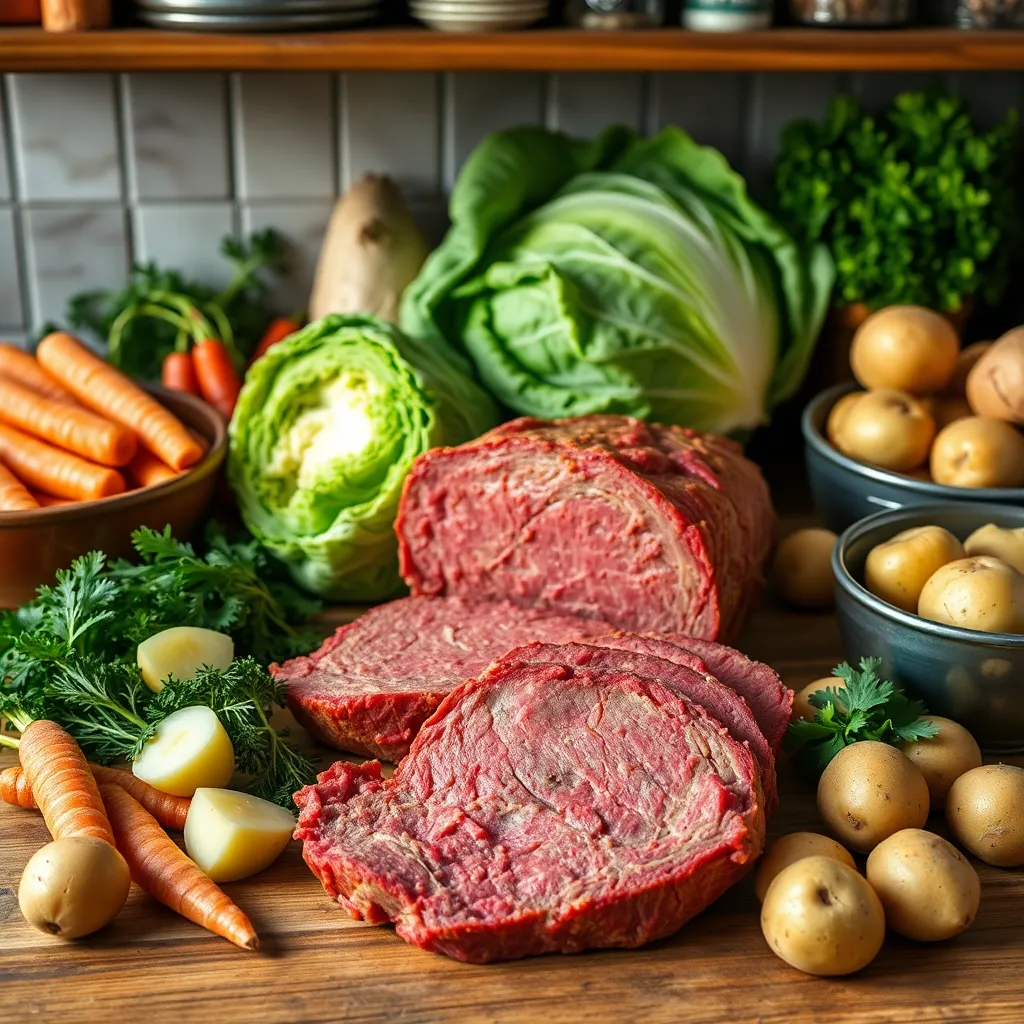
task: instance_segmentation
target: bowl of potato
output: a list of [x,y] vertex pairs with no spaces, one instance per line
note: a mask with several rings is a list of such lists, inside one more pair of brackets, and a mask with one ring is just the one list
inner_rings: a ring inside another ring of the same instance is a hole
[[882,309],[868,317],[857,331],[851,349],[851,366],[855,379],[822,393],[804,410],[803,425],[808,475],[817,509],[830,528],[838,532],[859,519],[883,509],[956,501],[1024,505],[1024,338],[1024,328],[1013,329],[995,343],[983,342],[961,349],[956,331],[944,317],[923,308],[906,306]]
[[837,618],[848,658],[881,657],[886,677],[924,701],[930,712],[963,723],[988,753],[1024,752],[1024,509],[994,504],[961,503],[903,508],[874,514],[849,527],[840,537],[832,553]]

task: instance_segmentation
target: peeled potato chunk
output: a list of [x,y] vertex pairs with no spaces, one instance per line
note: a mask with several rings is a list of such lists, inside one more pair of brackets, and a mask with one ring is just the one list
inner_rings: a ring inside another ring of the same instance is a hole
[[154,737],[147,742],[131,767],[134,775],[163,792],[178,796],[191,797],[200,787],[224,787],[233,776],[235,768],[234,753],[230,738],[213,710],[205,706],[198,705],[184,708],[172,714],[157,727]]
[[229,882],[250,876],[269,867],[285,848],[295,827],[295,817],[287,810],[265,800],[237,791],[213,788],[201,788],[196,791],[189,809],[184,830],[185,848],[196,865],[216,883]]
[[151,690],[159,693],[167,680],[172,678],[177,681],[192,681],[200,668],[207,667],[224,671],[230,667],[234,658],[234,644],[231,636],[208,629],[181,625],[164,630],[143,641],[137,648],[137,661],[144,681]]

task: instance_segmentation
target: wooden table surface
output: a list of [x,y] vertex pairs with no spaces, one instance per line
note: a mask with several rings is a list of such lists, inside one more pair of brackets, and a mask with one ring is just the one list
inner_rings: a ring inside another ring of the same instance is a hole
[[[265,874],[224,887],[253,920],[264,944],[260,954],[246,954],[177,917],[136,889],[113,926],[83,942],[63,943],[31,929],[20,916],[16,893],[22,865],[48,837],[40,818],[32,812],[0,806],[0,1005],[7,1020],[128,1021],[291,1022],[512,1022],[552,1024],[587,1021],[632,1024],[808,1024],[930,1021],[1014,1024],[1024,1021],[1024,873],[979,866],[984,889],[980,914],[971,930],[951,942],[923,947],[891,936],[876,961],[860,975],[841,980],[812,979],[791,969],[769,952],[760,933],[756,901],[748,878],[675,936],[641,950],[544,957],[491,966],[468,966],[407,946],[388,928],[353,923],[325,894],[304,865],[296,842]],[[799,687],[827,673],[841,657],[835,621],[829,614],[803,615],[767,606],[754,616],[739,646],[776,667],[790,686]],[[771,833],[819,828],[811,789],[783,771],[781,807],[771,822]]]

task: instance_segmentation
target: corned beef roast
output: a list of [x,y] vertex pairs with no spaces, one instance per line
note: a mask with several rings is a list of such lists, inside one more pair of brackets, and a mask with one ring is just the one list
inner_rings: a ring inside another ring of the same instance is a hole
[[752,753],[700,707],[667,687],[629,674],[567,664],[499,664],[450,693],[423,728],[391,779],[382,780],[378,761],[358,766],[339,762],[295,797],[301,811],[296,836],[304,842],[304,858],[327,889],[354,917],[377,923],[393,920],[400,936],[412,944],[469,962],[485,962],[553,951],[574,952],[593,947],[633,947],[674,932],[736,881],[764,846],[764,817],[758,769]]
[[399,537],[401,570],[414,594],[460,596],[476,602],[509,599],[521,605],[545,607],[569,614],[601,619],[633,632],[678,632],[711,640],[736,634],[757,595],[775,524],[770,498],[761,474],[732,441],[677,427],[666,427],[620,416],[590,416],[561,421],[514,420],[461,447],[433,450],[417,459],[406,481],[396,528]]
[[476,603],[457,598],[412,598],[377,606],[351,624],[341,627],[314,653],[271,668],[276,678],[287,682],[288,702],[298,720],[318,739],[336,748],[394,761],[404,756],[420,727],[453,688],[485,670],[496,657],[521,644],[537,640],[554,643],[610,632],[611,626],[600,621],[516,606],[510,602]]

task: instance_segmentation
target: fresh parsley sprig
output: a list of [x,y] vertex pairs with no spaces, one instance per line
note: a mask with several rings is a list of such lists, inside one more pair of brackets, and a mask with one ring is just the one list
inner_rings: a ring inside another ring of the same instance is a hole
[[786,738],[787,746],[797,754],[798,763],[817,778],[843,747],[865,739],[895,744],[936,736],[938,728],[923,718],[927,708],[919,701],[913,700],[891,682],[880,677],[881,658],[862,658],[858,671],[845,662],[833,670],[833,675],[844,685],[827,687],[810,695],[809,702],[817,710],[813,719],[797,719],[790,723]]

